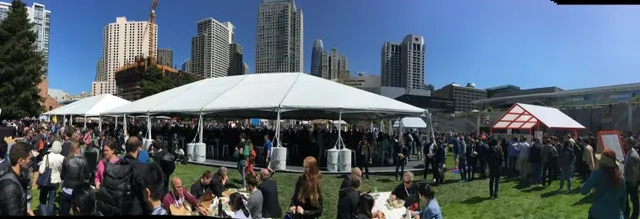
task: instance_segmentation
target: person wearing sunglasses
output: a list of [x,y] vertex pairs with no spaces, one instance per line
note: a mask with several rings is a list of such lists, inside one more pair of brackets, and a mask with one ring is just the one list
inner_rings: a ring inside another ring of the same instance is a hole
[[417,210],[417,205],[416,205],[419,201],[417,188],[414,184],[414,176],[412,172],[405,172],[402,179],[402,183],[397,186],[392,192],[390,196],[390,200],[393,201],[400,199],[405,201],[405,207],[414,208],[411,210]]

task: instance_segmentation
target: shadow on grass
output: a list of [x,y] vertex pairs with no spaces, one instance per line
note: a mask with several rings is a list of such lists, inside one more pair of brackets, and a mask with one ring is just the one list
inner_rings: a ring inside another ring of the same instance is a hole
[[526,189],[520,190],[523,192],[527,193],[541,191],[546,189],[545,187],[539,186],[535,186],[537,187],[533,187]]
[[483,197],[475,196],[461,202],[461,203],[466,204],[472,205],[475,204],[481,203],[492,198],[488,197]]
[[572,204],[572,206],[582,205],[585,204],[589,204],[593,202],[594,198],[594,194],[593,192],[589,194],[583,197],[583,198]]
[[566,194],[563,191],[559,190],[554,190],[556,191],[552,191],[541,194],[540,198],[547,198],[560,194]]

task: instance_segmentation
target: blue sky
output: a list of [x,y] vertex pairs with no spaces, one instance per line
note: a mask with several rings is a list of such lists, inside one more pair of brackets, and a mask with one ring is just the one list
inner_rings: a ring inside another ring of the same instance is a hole
[[[425,83],[434,84],[437,88],[452,82],[461,83],[474,82],[481,88],[510,84],[528,88],[546,86],[558,86],[566,89],[636,82],[640,73],[640,27],[640,9],[632,6],[557,6],[549,1],[525,1],[395,0],[391,1],[371,0],[298,0],[297,4],[304,12],[304,31],[305,71],[309,73],[312,42],[316,39],[323,39],[325,47],[336,47],[349,58],[349,67],[352,72],[361,71],[380,74],[380,48],[385,41],[401,41],[407,33],[424,35],[426,43]],[[147,20],[151,0],[37,0],[52,11],[50,54],[50,88],[62,89],[71,94],[89,90],[101,52],[103,27],[119,16],[125,16],[130,20]],[[190,56],[190,38],[196,33],[196,21],[209,17],[222,21],[231,21],[236,27],[236,39],[244,48],[245,60],[253,70],[255,28],[259,0],[159,0],[156,19],[159,26],[159,48],[174,48],[174,63],[179,64]],[[34,0],[26,0],[30,5]]]

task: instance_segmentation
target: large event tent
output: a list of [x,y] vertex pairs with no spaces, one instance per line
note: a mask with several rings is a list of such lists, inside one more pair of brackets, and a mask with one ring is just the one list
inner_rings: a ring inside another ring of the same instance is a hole
[[515,103],[511,108],[500,117],[491,127],[491,132],[496,129],[514,129],[527,130],[531,131],[534,127],[542,125],[546,126],[551,129],[560,129],[573,131],[577,138],[577,130],[587,129],[585,127],[558,109],[557,108],[540,106],[520,103]]
[[392,117],[419,116],[424,116],[425,110],[399,101],[335,82],[303,73],[275,73],[271,74],[255,74],[205,79],[156,94],[105,112],[104,115],[142,114],[147,115],[174,113],[208,114],[215,117],[240,118],[275,118],[278,110],[282,118],[295,119],[315,119],[319,118],[336,119],[342,113],[342,119],[375,119]]
[[77,101],[65,106],[49,111],[44,113],[44,115],[65,115],[82,116],[89,117],[100,116],[100,114],[108,110],[130,103],[130,101],[125,100],[119,97],[114,96],[110,94],[102,94],[104,95],[99,95],[85,98]]

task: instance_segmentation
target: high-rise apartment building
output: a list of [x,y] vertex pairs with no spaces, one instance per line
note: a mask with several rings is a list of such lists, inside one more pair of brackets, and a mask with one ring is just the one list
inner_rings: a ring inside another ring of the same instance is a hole
[[181,70],[185,72],[192,73],[191,70],[191,66],[190,68],[191,63],[191,59],[188,59],[184,61],[181,66]]
[[235,27],[229,22],[221,23],[211,17],[197,22],[197,35],[192,37],[191,50],[191,72],[204,78],[219,77],[223,77],[228,75],[230,63],[230,52],[231,44],[235,43],[234,31]]
[[173,51],[172,49],[160,48],[157,51],[158,56],[157,57],[157,63],[161,65],[170,66],[168,67],[173,67]]
[[[44,56],[45,64],[45,81],[48,77],[49,46],[50,38],[50,33],[51,11],[45,9],[45,5],[37,3],[33,3],[32,6],[27,6],[27,11],[29,20],[34,24],[33,29],[37,36],[35,44],[36,44],[36,50],[42,52]],[[11,3],[4,2],[0,2],[0,21],[6,18],[11,7]]]
[[391,87],[401,87],[409,90],[416,89],[421,89],[424,83],[424,78],[425,46],[423,37],[416,35],[407,35],[401,43],[397,43],[387,42],[383,45],[381,53],[381,82],[382,86]]
[[238,44],[237,43],[233,43],[229,45],[229,52],[230,50],[229,56],[230,56],[229,60],[228,76],[236,75],[240,75],[244,74],[243,55],[243,51],[242,47]]
[[302,10],[296,7],[294,0],[262,0],[258,12],[258,18],[256,36],[254,69],[255,67],[255,73],[301,72],[303,72],[304,66],[303,43],[303,17]]
[[345,80],[349,78],[348,63],[348,59],[344,56],[340,56],[337,48],[332,48],[330,52],[323,50],[322,45],[322,41],[316,40],[314,44],[314,50],[312,53],[312,75],[320,77],[331,80],[341,81]]
[[311,75],[317,76],[318,77],[322,77],[322,54],[324,50],[323,45],[323,41],[319,39],[316,39],[313,44],[313,47],[311,57]]
[[[157,43],[151,44],[153,42],[157,42],[157,35],[158,31],[154,31],[154,35],[150,36],[148,30],[145,35],[144,31],[148,24],[148,21],[129,21],[124,17],[117,17],[115,23],[111,23],[106,26],[103,31],[103,52],[102,57],[98,63],[98,69],[96,78],[101,79],[92,83],[92,95],[109,94],[114,94],[118,91],[115,82],[115,73],[117,69],[125,65],[135,63],[136,58],[145,57],[149,57],[149,46],[157,47]],[[155,23],[155,30],[159,30]]]

